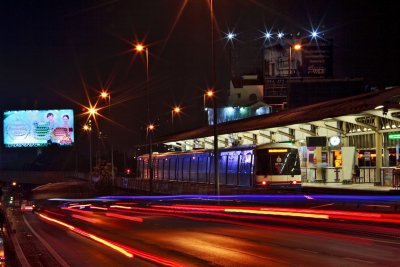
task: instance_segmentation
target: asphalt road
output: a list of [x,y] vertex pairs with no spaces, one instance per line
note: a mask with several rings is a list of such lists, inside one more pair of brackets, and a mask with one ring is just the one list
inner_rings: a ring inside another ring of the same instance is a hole
[[[100,203],[86,202],[81,204],[93,203],[92,207],[75,205],[69,205],[62,208],[54,206],[44,208],[39,214],[25,213],[24,218],[33,231],[46,245],[54,250],[53,255],[62,266],[255,266],[400,266],[400,233],[397,213],[391,213],[387,222],[375,211],[361,211],[338,213],[325,209],[331,206],[340,207],[336,202],[331,205],[315,203],[322,206],[311,211],[297,208],[289,209],[287,204],[278,211],[276,205],[270,209],[261,205],[251,206],[232,206],[231,202],[218,205],[168,201],[142,200],[126,201],[122,203]],[[119,246],[128,254],[133,254],[132,258],[99,242],[99,237]],[[315,210],[325,210],[320,215]],[[317,215],[321,217],[306,217]],[[69,226],[60,224],[66,222]]]

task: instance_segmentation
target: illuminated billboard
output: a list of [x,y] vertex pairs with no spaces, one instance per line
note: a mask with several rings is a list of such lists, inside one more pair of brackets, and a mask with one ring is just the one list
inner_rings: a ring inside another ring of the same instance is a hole
[[65,146],[71,146],[74,142],[74,117],[73,110],[69,109],[60,109],[58,110],[29,110],[7,111],[4,112],[3,128],[3,142],[5,147],[35,147],[46,146],[52,144],[57,144]]

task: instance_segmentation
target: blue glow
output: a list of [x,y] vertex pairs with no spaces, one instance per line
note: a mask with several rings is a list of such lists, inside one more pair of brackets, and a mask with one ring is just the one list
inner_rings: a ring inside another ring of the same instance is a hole
[[266,32],[265,34],[265,38],[268,39],[270,39],[272,36],[270,32]]
[[272,195],[226,195],[222,196],[210,195],[187,195],[165,196],[105,196],[97,198],[99,199],[112,199],[116,200],[120,199],[157,200],[177,200],[190,199],[213,200],[217,200],[221,199],[226,200],[239,200],[264,201],[270,199],[294,199],[311,200],[309,199],[318,200],[361,200],[396,201],[400,201],[400,196],[381,196],[359,195],[300,195],[302,194],[294,195],[283,195],[276,194]]
[[284,33],[280,32],[279,32],[277,36],[278,36],[279,40],[280,39],[284,37]]
[[227,110],[228,113],[231,114],[232,114],[234,110],[233,107],[228,107]]
[[227,37],[230,41],[231,40],[235,37],[235,34],[231,32],[230,31],[227,35]]

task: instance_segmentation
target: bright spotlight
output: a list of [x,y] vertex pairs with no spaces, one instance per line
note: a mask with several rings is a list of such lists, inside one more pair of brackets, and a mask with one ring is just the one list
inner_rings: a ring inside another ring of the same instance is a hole
[[236,35],[234,33],[230,32],[227,34],[227,38],[230,40],[234,39]]
[[319,33],[315,30],[314,29],[311,33],[311,37],[314,39],[318,38],[319,37]]
[[138,52],[142,52],[144,50],[144,46],[142,44],[138,44],[135,46],[135,50]]

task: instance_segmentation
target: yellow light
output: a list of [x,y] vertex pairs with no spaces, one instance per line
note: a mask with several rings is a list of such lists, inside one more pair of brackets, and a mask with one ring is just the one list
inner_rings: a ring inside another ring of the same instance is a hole
[[173,112],[178,113],[181,111],[180,107],[174,107]]
[[135,46],[135,50],[139,52],[142,52],[144,50],[144,46],[142,44],[138,44]]
[[133,258],[134,255],[121,247],[117,246],[106,240],[91,234],[87,235],[92,239],[109,247],[121,253],[130,258]]
[[275,211],[268,211],[256,210],[236,209],[225,209],[225,212],[247,213],[255,214],[272,215],[284,216],[303,217],[310,218],[325,219],[329,219],[329,215],[319,214],[303,213],[299,212],[295,212]]
[[299,44],[296,44],[293,46],[294,50],[299,50],[303,47]]
[[89,108],[88,109],[88,113],[89,111],[90,115],[93,115],[97,113],[97,110],[93,107]]
[[87,125],[84,125],[83,128],[83,130],[87,131],[91,128]]
[[209,97],[213,97],[214,93],[212,90],[210,90],[206,92],[206,95]]
[[283,153],[288,152],[288,149],[269,149],[268,152],[271,153]]
[[151,131],[154,130],[155,126],[153,124],[149,124],[151,125],[148,125],[148,129]]
[[105,91],[102,91],[100,95],[102,98],[106,98],[110,95]]

